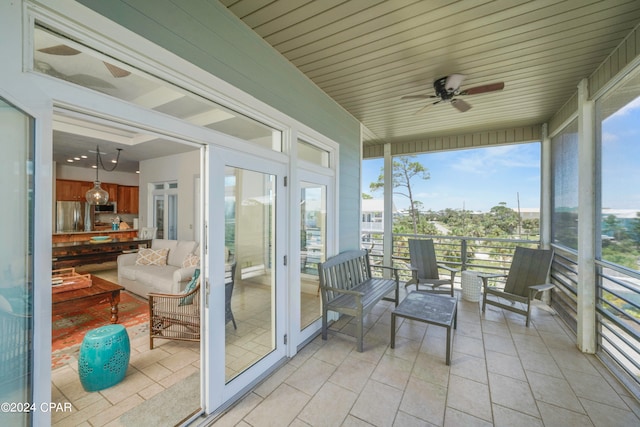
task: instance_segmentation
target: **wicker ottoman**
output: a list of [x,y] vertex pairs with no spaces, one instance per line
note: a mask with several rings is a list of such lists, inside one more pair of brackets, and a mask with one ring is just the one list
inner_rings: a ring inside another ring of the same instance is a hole
[[123,325],[114,324],[101,327],[87,332],[81,345],[78,363],[78,368],[81,384],[86,391],[98,391],[113,386],[124,379],[129,362],[130,354],[130,344],[128,335]]

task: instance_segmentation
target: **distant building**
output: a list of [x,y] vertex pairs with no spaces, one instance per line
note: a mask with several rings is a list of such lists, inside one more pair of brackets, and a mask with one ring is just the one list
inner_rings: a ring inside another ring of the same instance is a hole
[[[361,233],[383,232],[384,222],[384,199],[361,199]],[[395,214],[397,210],[393,204],[392,209],[392,213]]]
[[[520,216],[522,220],[533,219],[540,219],[540,209],[538,208],[520,208],[519,210]],[[515,209],[516,212],[518,212],[518,209]]]

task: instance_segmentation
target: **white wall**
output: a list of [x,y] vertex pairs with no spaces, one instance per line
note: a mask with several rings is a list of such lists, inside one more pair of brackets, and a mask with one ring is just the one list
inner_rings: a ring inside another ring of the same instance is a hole
[[[63,179],[87,181],[94,181],[96,176],[95,170],[96,169],[70,166],[58,163],[55,168],[56,172],[56,179]],[[138,174],[117,171],[109,172],[100,169],[99,174],[99,178],[101,182],[114,184],[135,186],[139,185],[139,178]]]
[[155,183],[171,181],[177,181],[179,193],[178,200],[178,240],[199,240],[199,236],[195,236],[195,209],[197,205],[194,198],[197,193],[196,184],[196,178],[200,176],[200,152],[196,148],[193,152],[148,160],[140,162],[139,186],[140,190],[139,221],[140,226],[152,226],[149,199],[149,186]]

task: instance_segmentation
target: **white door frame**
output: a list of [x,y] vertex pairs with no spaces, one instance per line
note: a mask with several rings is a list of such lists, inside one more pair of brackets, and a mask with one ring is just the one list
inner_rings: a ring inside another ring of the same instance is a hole
[[[326,189],[326,234],[325,239],[327,256],[332,253],[334,244],[333,233],[335,226],[336,211],[335,206],[335,180],[333,174],[329,174],[314,172],[307,169],[299,168],[297,171],[297,181],[294,187],[294,197],[299,197],[301,189],[301,183],[302,181],[314,184],[324,185]],[[318,334],[321,328],[321,317],[301,330],[300,318],[301,312],[301,300],[300,295],[301,277],[300,266],[298,261],[295,273],[297,286],[292,286],[290,292],[290,297],[291,302],[290,309],[291,313],[290,334],[292,338],[292,344],[294,348],[300,346],[313,337]],[[297,233],[294,235],[299,237],[301,229],[300,219],[296,224]],[[299,239],[296,239],[297,251],[300,251],[299,244]],[[293,207],[298,208],[297,203],[292,203]],[[295,258],[299,261],[300,257]]]
[[[207,309],[205,323],[208,327],[205,351],[209,365],[204,368],[206,387],[209,391],[205,412],[211,413],[243,393],[286,357],[289,344],[285,344],[284,336],[286,332],[287,318],[287,277],[284,259],[286,253],[287,236],[288,198],[284,184],[287,168],[286,163],[274,162],[261,157],[227,150],[210,146],[208,154],[208,181],[210,185],[208,189],[207,234],[208,249],[207,260],[210,267],[209,288],[205,293]],[[274,262],[276,290],[273,311],[275,318],[275,349],[225,385],[225,311],[224,307],[225,295],[224,277],[225,265],[225,256],[224,227],[213,227],[209,224],[225,224],[224,199],[225,195],[224,180],[226,166],[235,167],[276,176],[275,247]]]

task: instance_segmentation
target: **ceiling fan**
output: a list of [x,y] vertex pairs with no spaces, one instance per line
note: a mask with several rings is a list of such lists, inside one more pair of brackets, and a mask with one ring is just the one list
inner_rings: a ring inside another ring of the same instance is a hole
[[428,104],[414,114],[418,114],[432,106],[441,103],[449,103],[454,107],[461,112],[467,112],[472,106],[465,101],[455,97],[459,96],[472,95],[502,90],[504,87],[504,82],[495,83],[479,86],[464,90],[460,90],[460,86],[466,76],[459,74],[453,74],[435,80],[433,84],[436,95],[427,95],[427,94],[403,96],[401,99],[439,99],[436,101]]
[[[60,56],[72,56],[80,54],[82,52],[64,44],[59,44],[61,45],[57,45],[45,48],[38,49],[38,51],[43,53]],[[107,62],[103,61],[104,65],[114,78],[118,78],[125,77],[131,74],[130,72]]]
[[103,80],[93,76],[85,74],[80,74],[66,75],[55,69],[54,67],[47,63],[42,61],[35,61],[35,69],[42,73],[83,86],[98,89],[115,89],[115,86]]

